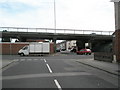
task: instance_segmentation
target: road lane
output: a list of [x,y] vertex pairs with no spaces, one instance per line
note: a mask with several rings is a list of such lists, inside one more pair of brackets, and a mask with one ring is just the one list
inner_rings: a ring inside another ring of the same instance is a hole
[[44,77],[40,78],[27,78],[19,79],[7,80],[3,80],[2,85],[3,88],[57,88],[57,87],[54,82],[54,78],[50,77],[52,78],[48,77]]
[[57,86],[55,84],[54,79],[51,75],[50,77],[50,73],[46,63],[45,64],[44,59],[23,58],[22,58],[18,60],[18,64],[15,65],[3,71],[2,76],[3,76],[2,85],[3,88],[57,88]]
[[[55,77],[60,84],[62,88],[117,88],[116,86],[111,83],[108,82],[101,78],[100,78],[89,72],[87,71],[91,69],[92,68],[86,68],[77,64],[78,63],[73,60],[68,60],[70,59],[66,60],[56,59],[58,60],[52,59],[46,59],[48,63],[51,67],[53,71],[53,73],[64,73],[64,74],[68,72],[73,72],[68,74],[70,75],[58,77],[57,76]],[[84,73],[83,75],[76,75],[72,76],[69,74],[73,74],[77,72],[81,73],[85,72]],[[88,75],[84,74],[87,73],[88,73]]]
[[[40,57],[22,57],[18,64],[15,65],[5,70],[3,73],[4,78],[3,79],[3,87],[12,88],[57,88],[57,90],[63,88],[112,88],[116,87],[116,86],[103,79],[99,77],[93,73],[90,72],[94,70],[93,69],[87,66],[87,67],[76,62],[76,56],[70,55],[66,56],[58,56],[52,57],[54,56]],[[81,57],[79,56],[77,56],[77,59]],[[88,55],[87,59],[89,57]],[[95,70],[94,71],[95,73]]]
[[118,88],[116,86],[104,80],[92,75],[81,75],[79,76],[71,76],[63,77],[65,76],[61,77],[56,77],[56,78],[59,82],[62,88]]
[[[56,59],[46,59],[47,62],[50,66],[53,71],[53,73],[63,73],[63,72],[85,72],[86,68],[85,67],[80,67],[80,65],[75,60],[67,59],[65,61],[64,59],[61,60],[61,59],[58,59],[56,60]],[[87,70],[89,69],[87,68]],[[79,67],[80,67],[80,68]]]
[[4,71],[3,71],[2,75],[5,76],[19,75],[24,74],[30,74],[45,73],[49,73],[49,71],[47,67],[46,66],[45,62],[44,61],[40,59],[36,60],[32,59],[22,59],[18,61],[18,64],[11,67]]

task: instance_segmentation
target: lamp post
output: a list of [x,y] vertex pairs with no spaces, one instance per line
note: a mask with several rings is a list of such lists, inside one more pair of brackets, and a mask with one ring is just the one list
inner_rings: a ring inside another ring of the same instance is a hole
[[55,34],[56,32],[56,4],[55,0],[54,1],[54,24]]
[[110,1],[114,2],[115,12],[115,28],[116,30],[120,29],[120,0],[112,0]]
[[119,39],[120,33],[120,0],[112,0],[110,1],[114,2],[115,12],[115,40],[114,38],[115,42],[114,40],[115,44],[114,49],[115,50],[115,54],[117,62],[120,62],[120,37]]
[[[54,28],[55,32],[54,35],[56,35],[56,4],[55,0],[54,1]],[[54,46],[54,53],[56,53],[56,38],[53,38]]]

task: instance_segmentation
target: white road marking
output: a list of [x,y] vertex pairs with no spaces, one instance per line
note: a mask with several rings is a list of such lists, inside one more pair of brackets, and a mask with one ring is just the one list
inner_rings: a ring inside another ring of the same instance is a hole
[[60,85],[56,79],[54,81],[59,90],[63,90],[62,89]]
[[[5,80],[10,80],[17,79],[30,78],[36,78],[41,77],[39,78],[46,77],[60,77],[73,76],[78,76],[82,75],[82,76],[86,75],[90,76],[88,75],[92,75],[92,74],[84,72],[69,72],[65,73],[46,73],[40,74],[42,73],[38,74],[25,74],[12,76],[2,76],[2,79]],[[20,63],[16,63],[12,65],[11,63],[12,66]],[[8,67],[9,67],[9,66],[8,65]],[[1,79],[0,78],[0,80],[1,80]]]
[[25,59],[20,59],[20,61],[25,61]]
[[32,61],[32,59],[27,59],[27,61]]
[[19,61],[19,59],[15,59],[12,61]]
[[37,59],[32,59],[35,60],[39,60]]
[[52,72],[52,71],[49,65],[47,64],[46,64],[50,72],[51,74]]
[[45,58],[44,61],[46,62]]
[[50,73],[53,73],[49,65],[45,62],[47,62],[44,58],[44,61],[46,64],[48,68]]
[[45,59],[41,59],[39,60],[43,60]]

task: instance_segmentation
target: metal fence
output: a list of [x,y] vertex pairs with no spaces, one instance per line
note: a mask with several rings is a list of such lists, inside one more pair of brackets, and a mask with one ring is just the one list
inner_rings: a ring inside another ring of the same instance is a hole
[[113,31],[106,31],[92,30],[85,30],[71,29],[60,29],[46,28],[30,28],[16,27],[0,27],[0,32],[32,32],[47,33],[56,33],[60,34],[58,33],[63,34],[87,34],[96,35],[94,34],[101,35],[111,35],[115,32]]

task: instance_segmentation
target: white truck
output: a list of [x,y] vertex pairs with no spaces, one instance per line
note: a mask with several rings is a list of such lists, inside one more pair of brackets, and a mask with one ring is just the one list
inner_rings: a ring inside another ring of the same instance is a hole
[[38,42],[40,43],[36,42],[32,42],[34,43],[30,43],[30,44],[25,46],[21,49],[18,51],[18,54],[22,56],[34,54],[36,55],[40,55],[49,54],[50,52],[50,43],[48,42]]

